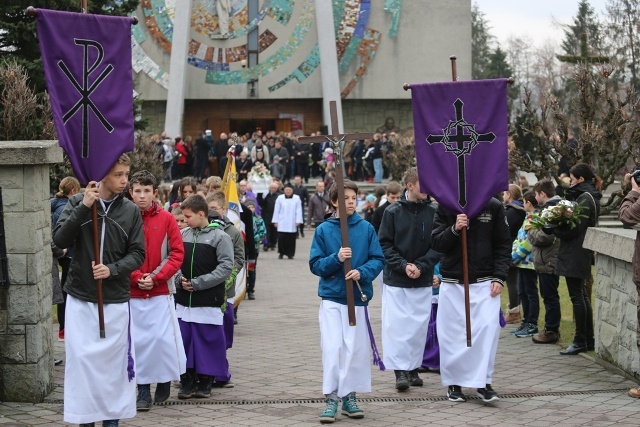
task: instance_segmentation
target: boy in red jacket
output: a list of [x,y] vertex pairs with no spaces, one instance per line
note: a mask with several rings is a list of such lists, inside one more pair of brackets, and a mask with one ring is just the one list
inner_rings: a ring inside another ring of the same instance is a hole
[[133,320],[134,342],[136,353],[136,378],[138,386],[138,393],[136,406],[138,411],[149,411],[151,404],[150,383],[157,383],[155,394],[155,402],[159,403],[169,399],[171,380],[178,380],[186,370],[186,358],[175,310],[175,306],[168,283],[180,268],[184,258],[184,247],[178,225],[172,214],[164,210],[155,202],[158,190],[156,177],[146,171],[141,171],[134,174],[130,181],[130,194],[135,204],[139,207],[142,217],[146,254],[144,262],[140,268],[131,274],[131,311]]

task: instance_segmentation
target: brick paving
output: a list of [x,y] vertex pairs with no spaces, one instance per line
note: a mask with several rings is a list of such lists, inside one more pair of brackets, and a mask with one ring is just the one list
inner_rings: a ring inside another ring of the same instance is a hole
[[[178,401],[176,388],[172,388],[172,396],[166,404],[153,406],[151,411],[121,422],[121,426],[220,426],[233,424],[240,426],[316,426],[323,406],[321,390],[321,369],[319,343],[317,280],[309,271],[307,260],[312,234],[310,230],[303,239],[298,239],[297,256],[292,260],[278,260],[275,252],[260,252],[256,300],[241,303],[233,348],[228,353],[235,388],[214,389],[211,398]],[[382,372],[372,365],[373,393],[358,396],[365,413],[365,419],[353,420],[339,415],[337,425],[386,426],[459,425],[482,426],[580,426],[639,425],[640,401],[626,396],[626,390],[636,384],[620,376],[607,371],[585,356],[560,356],[556,345],[535,345],[528,339],[516,339],[503,330],[497,356],[494,386],[502,399],[489,406],[474,398],[465,403],[452,403],[445,400],[445,390],[437,374],[421,374],[426,384],[403,393],[395,392],[393,372]],[[43,404],[0,402],[0,426],[62,425],[63,365],[55,367],[56,387]],[[380,345],[380,299],[375,294],[370,310],[374,332]],[[64,344],[55,342],[56,357],[64,359]],[[466,394],[473,395],[475,391],[466,389]]]

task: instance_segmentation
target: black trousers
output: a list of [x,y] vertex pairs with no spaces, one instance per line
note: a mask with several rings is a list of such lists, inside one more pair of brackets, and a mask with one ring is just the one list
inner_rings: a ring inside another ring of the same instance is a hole
[[271,248],[275,248],[278,241],[278,235],[277,228],[270,222],[266,224],[267,230],[267,247]]
[[279,254],[292,258],[294,257],[296,248],[296,242],[297,232],[289,233],[282,232],[278,232],[278,250]]
[[593,345],[594,341],[593,316],[590,300],[586,297],[585,288],[585,280],[580,278],[570,277],[565,277],[569,294],[573,307],[576,329],[573,343],[579,346]]

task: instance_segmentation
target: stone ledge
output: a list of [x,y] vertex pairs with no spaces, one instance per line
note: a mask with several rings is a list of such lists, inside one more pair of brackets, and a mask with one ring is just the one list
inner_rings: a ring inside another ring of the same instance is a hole
[[53,140],[47,141],[0,141],[0,165],[14,165],[53,164],[58,163],[63,161],[62,150],[58,145],[58,141]]
[[605,229],[597,227],[589,227],[583,245],[584,248],[590,249],[599,254],[606,255],[616,259],[622,260],[631,263],[635,247],[636,230],[617,228],[609,228]]

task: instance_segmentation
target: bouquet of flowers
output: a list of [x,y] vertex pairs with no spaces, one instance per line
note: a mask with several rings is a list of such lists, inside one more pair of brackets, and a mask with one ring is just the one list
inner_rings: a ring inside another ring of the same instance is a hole
[[584,212],[585,206],[581,203],[581,204],[563,199],[556,205],[545,208],[537,215],[533,215],[530,220],[531,227],[536,229],[553,228],[560,226],[566,226],[572,229],[578,225],[582,219],[588,217]]
[[248,174],[248,177],[251,178],[253,177],[262,179],[267,178],[271,178],[270,172],[268,168],[263,164],[261,163],[257,163],[257,164],[253,166],[251,170]]
[[263,163],[259,163],[254,165],[248,174],[248,180],[254,193],[268,193],[269,185],[272,181],[270,171]]

